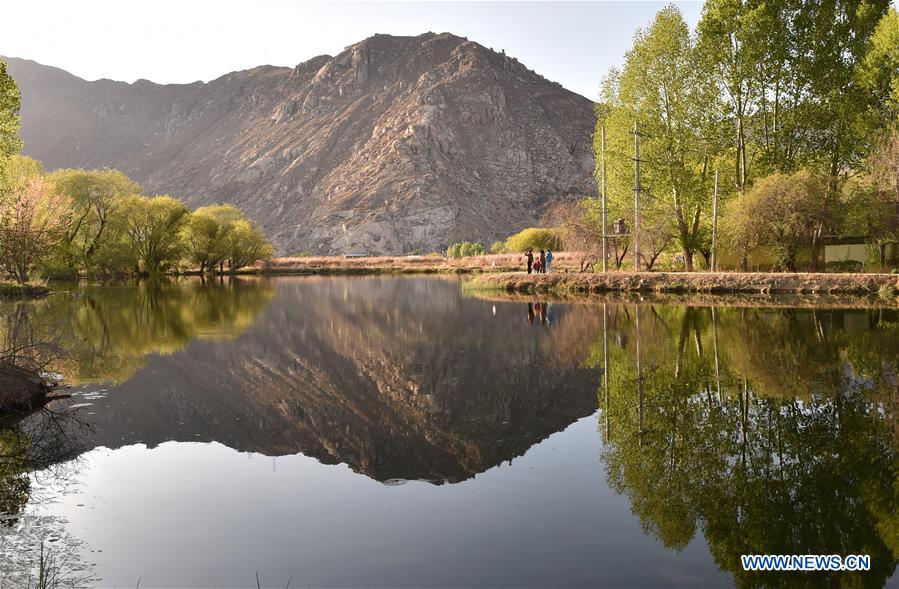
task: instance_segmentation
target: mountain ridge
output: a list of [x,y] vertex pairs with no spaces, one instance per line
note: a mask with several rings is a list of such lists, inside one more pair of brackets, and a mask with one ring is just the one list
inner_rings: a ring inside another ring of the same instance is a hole
[[376,35],[350,46],[335,56],[319,55],[294,67],[264,66],[229,73],[208,82],[161,84],[140,80],[131,83],[102,80],[89,82],[62,70],[10,57],[9,70],[22,89],[22,131],[26,153],[44,161],[47,167],[117,167],[134,178],[149,192],[178,194],[193,206],[227,201],[245,209],[271,235],[281,252],[313,251],[318,253],[434,251],[458,240],[493,241],[536,222],[551,202],[595,193],[591,139],[594,121],[592,102],[531,71],[515,59],[449,33],[411,37]]

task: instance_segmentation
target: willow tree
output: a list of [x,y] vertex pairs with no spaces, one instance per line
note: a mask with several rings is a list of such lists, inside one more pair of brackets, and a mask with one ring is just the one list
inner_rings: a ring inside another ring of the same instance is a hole
[[181,231],[187,219],[189,211],[185,205],[176,199],[169,196],[157,196],[150,198],[142,196],[132,196],[124,199],[122,205],[123,213],[121,222],[124,238],[132,253],[135,265],[135,272],[158,273],[177,263],[181,258],[183,246],[181,239]]
[[66,264],[74,269],[86,268],[90,269],[94,268],[96,255],[112,237],[111,226],[126,197],[141,193],[141,187],[119,170],[97,170],[63,169],[54,172],[48,176],[48,180],[58,192],[68,197],[71,203],[70,221],[63,237],[62,254]]
[[702,248],[705,235],[703,220],[710,213],[716,136],[715,122],[720,119],[719,98],[709,77],[702,67],[695,41],[679,9],[670,6],[659,11],[650,27],[638,30],[621,71],[613,70],[604,81],[602,106],[598,109],[598,127],[605,126],[607,186],[611,215],[628,218],[633,208],[634,162],[634,124],[638,126],[640,138],[641,183],[643,187],[642,211],[648,218],[667,217],[673,219],[674,238],[682,251],[687,271],[693,270],[694,254]]

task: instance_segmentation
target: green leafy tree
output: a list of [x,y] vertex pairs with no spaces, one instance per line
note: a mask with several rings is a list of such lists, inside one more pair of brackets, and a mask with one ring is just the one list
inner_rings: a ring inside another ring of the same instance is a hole
[[56,191],[68,197],[71,204],[71,215],[63,238],[61,255],[66,265],[77,270],[83,269],[92,270],[96,269],[96,256],[115,235],[111,229],[125,197],[142,193],[140,186],[118,170],[96,170],[62,169],[49,174],[48,179]]
[[247,219],[239,219],[232,224],[228,239],[228,260],[230,270],[236,270],[253,264],[259,261],[270,260],[275,250],[262,231]]
[[638,30],[621,71],[613,70],[604,82],[602,104],[598,109],[598,125],[606,130],[606,169],[611,218],[619,217],[629,219],[633,217],[634,154],[634,124],[638,125],[640,136],[641,183],[645,190],[641,205],[642,214],[649,216],[657,209],[674,220],[677,244],[682,251],[687,270],[693,270],[694,253],[703,245],[701,223],[710,211],[712,194],[710,179],[713,166],[714,138],[709,129],[720,109],[712,80],[703,69],[689,28],[678,9],[669,7],[660,10],[650,27]]
[[199,266],[200,271],[213,271],[230,257],[234,239],[232,235],[237,222],[245,220],[243,213],[238,209],[230,205],[214,205],[199,208],[189,215],[182,231],[182,236],[185,247],[185,254],[191,263]]
[[767,246],[778,266],[790,271],[796,271],[796,259],[799,249],[804,246],[811,246],[819,227],[834,225],[832,207],[826,204],[827,186],[821,179],[806,171],[801,171],[791,175],[775,174],[758,181],[752,190],[734,200],[728,210],[723,229],[729,233],[728,240],[739,247],[744,258],[750,249],[759,245]]
[[[709,0],[703,4],[702,17],[698,26],[697,48],[699,67],[710,72],[725,105],[723,134],[732,138],[725,154],[733,159],[732,176],[735,189],[740,192],[744,191],[749,181],[749,168],[754,148],[750,139],[753,134],[753,120],[764,100],[764,88],[759,77],[759,64],[764,61],[768,45],[773,42],[769,39],[770,27],[769,12],[762,2],[738,0]],[[723,146],[729,142],[722,139]]]
[[2,166],[5,159],[21,150],[22,143],[17,134],[19,129],[20,120],[19,113],[21,100],[20,93],[14,79],[8,73],[6,63],[0,58],[0,172],[2,172]]
[[174,265],[181,259],[182,251],[181,230],[187,220],[189,212],[186,206],[176,199],[169,196],[133,196],[125,198],[122,204],[123,210],[122,224],[124,237],[134,257],[135,265],[134,272],[159,273]]
[[529,250],[562,250],[562,236],[559,230],[551,228],[527,228],[507,238],[505,245],[507,251],[512,252],[523,252]]
[[899,11],[894,7],[890,7],[877,26],[871,38],[869,48],[858,70],[859,80],[863,87],[873,93],[879,107],[880,117],[893,118],[899,115]]

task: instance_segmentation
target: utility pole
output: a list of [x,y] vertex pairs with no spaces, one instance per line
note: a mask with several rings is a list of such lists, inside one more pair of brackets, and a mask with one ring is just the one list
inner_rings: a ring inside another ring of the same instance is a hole
[[602,271],[607,273],[608,249],[607,218],[606,174],[605,173],[605,130],[603,125],[601,128],[601,178],[602,234]]
[[716,169],[715,174],[714,186],[713,207],[712,234],[711,255],[711,269],[713,272],[717,272],[717,251],[716,247],[717,235],[718,203],[719,172]]
[[605,405],[604,412],[606,431],[606,443],[609,443],[610,433],[610,414],[609,373],[608,326],[608,314],[607,305],[604,301],[603,307],[603,384]]
[[634,252],[635,258],[635,271],[639,271],[640,267],[640,254],[639,243],[640,221],[640,194],[641,190],[640,183],[639,135],[638,132],[638,125],[635,121],[634,126],[635,170],[634,193],[634,216],[635,214],[633,233]]
[[642,373],[641,358],[640,335],[640,306],[637,302],[635,305],[635,344],[637,380],[639,427],[639,443],[642,448],[643,444],[644,424],[644,385]]

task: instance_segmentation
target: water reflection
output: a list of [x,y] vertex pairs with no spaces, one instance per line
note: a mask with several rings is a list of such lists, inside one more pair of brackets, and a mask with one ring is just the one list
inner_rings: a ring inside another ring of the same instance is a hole
[[[379,481],[426,480],[436,483],[461,481],[523,454],[532,445],[596,410],[595,387],[600,369],[583,365],[579,358],[559,359],[550,332],[532,332],[524,322],[510,323],[514,308],[503,305],[495,316],[482,302],[459,298],[457,284],[431,280],[366,279],[354,280],[312,279],[279,282],[279,296],[238,343],[202,342],[172,357],[154,358],[128,381],[99,395],[94,386],[75,391],[76,403],[90,402],[95,431],[90,443],[114,448],[141,442],[153,446],[168,441],[217,441],[236,449],[272,455],[303,453],[329,464],[343,463]],[[540,314],[564,324],[564,315],[545,310]]]
[[[166,478],[142,471],[151,459],[159,472],[174,466],[182,482],[202,459],[208,476],[221,475],[221,486],[238,486],[244,526],[266,522],[241,536],[298,539],[289,533],[305,515],[279,523],[254,481],[228,481],[236,451],[291,457],[295,486],[306,476],[324,481],[308,510],[331,505],[315,529],[297,532],[311,544],[303,549],[337,553],[350,579],[368,579],[378,565],[362,558],[386,529],[396,539],[420,525],[437,532],[455,530],[438,555],[430,553],[426,542],[399,543],[411,563],[448,562],[470,531],[453,520],[466,512],[496,526],[479,529],[492,545],[472,552],[454,569],[476,571],[487,585],[538,578],[560,585],[601,585],[612,566],[651,585],[685,583],[686,576],[651,575],[657,552],[633,540],[615,556],[583,555],[602,538],[626,537],[629,524],[675,556],[708,546],[707,558],[742,586],[884,585],[899,561],[899,312],[889,308],[848,309],[666,304],[610,298],[575,304],[533,297],[488,301],[460,297],[457,283],[436,279],[306,278],[204,285],[199,283],[80,288],[27,307],[32,326],[56,326],[66,360],[59,370],[77,382],[70,402],[92,426],[71,436],[73,454],[94,448],[131,477],[143,476],[129,491],[138,494],[119,517],[127,521],[166,489]],[[741,554],[870,554],[873,570],[867,574],[744,574],[738,559]],[[23,464],[2,473],[2,511],[15,521],[36,500],[24,474],[37,467]],[[196,514],[211,531],[219,519],[206,500],[172,508],[179,517]],[[446,570],[446,577],[380,576],[385,584],[467,584]],[[585,523],[612,507],[615,492],[627,504],[607,528]],[[336,489],[346,493],[328,504],[332,483],[343,475],[296,454],[351,468]],[[597,413],[599,432],[581,428],[575,438],[549,437]],[[348,557],[317,540],[332,521]],[[553,551],[525,540],[543,529],[559,544]],[[313,579],[327,585],[335,568],[305,564]],[[416,497],[423,516],[404,519],[406,499]],[[1,444],[14,446],[34,436],[4,431]],[[515,468],[524,461],[527,469],[552,466],[525,479]],[[185,498],[195,488],[210,493],[201,483],[182,483]],[[623,549],[633,557],[639,572],[620,562]],[[381,501],[393,517],[378,528]],[[514,574],[529,568],[541,566],[543,577]],[[289,486],[273,475],[271,487],[284,494]],[[502,535],[510,517],[517,522],[517,534]],[[443,485],[398,485],[410,478]],[[559,514],[570,515],[562,532],[555,528]],[[493,503],[476,494],[492,488]],[[299,503],[285,493],[282,508]],[[533,557],[548,554],[556,568]],[[143,551],[128,552],[139,564]],[[347,504],[359,508],[347,518]],[[222,583],[245,584],[227,576]]]
[[24,303],[1,303],[0,310],[2,316],[26,315],[31,329],[60,351],[52,365],[53,370],[63,375],[68,383],[123,383],[143,366],[149,354],[174,354],[194,339],[230,341],[247,329],[273,297],[274,291],[270,282],[248,279],[231,278],[220,281],[205,282],[200,280],[164,281],[159,280],[105,285],[66,285],[46,299]]
[[90,585],[95,579],[90,564],[83,561],[85,545],[68,531],[64,520],[40,512],[41,508],[77,483],[81,462],[78,457],[85,449],[81,441],[89,427],[80,417],[77,411],[44,409],[27,416],[5,421],[0,431],[0,587],[81,587]]
[[[646,305],[602,306],[602,337],[591,346],[591,361],[608,367],[599,393],[606,471],[613,489],[627,495],[644,531],[673,549],[680,549],[702,532],[718,566],[733,573],[739,586],[827,586],[859,583],[882,587],[899,561],[899,462],[896,422],[899,327],[895,310],[848,312],[821,310],[671,307]],[[744,573],[738,559],[741,554],[854,554],[870,554],[873,570],[862,576],[845,573]]]

